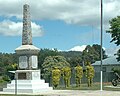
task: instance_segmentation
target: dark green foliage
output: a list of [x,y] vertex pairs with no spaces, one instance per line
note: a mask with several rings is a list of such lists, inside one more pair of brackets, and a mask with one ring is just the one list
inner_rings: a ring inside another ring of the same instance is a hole
[[61,69],[67,66],[71,66],[70,65],[66,60],[67,59],[62,56],[49,56],[47,57],[46,57],[43,64],[42,65],[43,72],[44,74],[44,78],[46,76],[50,76],[52,69],[52,68],[56,67],[60,69]]
[[111,42],[114,42],[117,46],[120,45],[120,16],[118,16],[114,18],[109,21],[110,27],[108,31],[107,29],[107,33],[110,33],[112,38]]
[[5,81],[9,82],[10,80],[9,76],[6,75],[2,77],[2,80]]
[[[100,59],[101,49],[101,45],[95,44],[92,45],[92,46],[94,49],[99,55],[99,61]],[[104,49],[102,47],[103,59],[106,59],[107,57],[107,56]]]
[[117,54],[117,58],[116,58],[119,62],[120,60],[120,49],[118,50],[116,56]]
[[5,53],[0,53],[0,75],[5,75],[8,71],[13,70],[15,69],[13,67],[12,69],[12,64],[14,64],[18,62],[17,56],[18,55],[14,54],[9,53],[11,54]]
[[69,52],[65,51],[67,52],[64,51],[59,53],[61,53],[61,55],[62,55],[66,58],[67,62],[69,62],[71,67],[73,67],[77,66],[78,62],[79,64],[82,63],[82,52],[78,51],[67,51]]
[[115,73],[116,72],[120,74],[120,67],[115,67],[111,69],[113,70],[112,71]]
[[[101,53],[100,55],[101,51],[101,46],[97,44],[95,44],[92,46],[88,45],[85,49],[82,54],[82,59],[83,57],[84,62],[89,62],[94,63],[95,61],[99,61],[100,59],[100,57]],[[107,58],[107,55],[105,54],[105,50],[103,49],[102,48],[103,52],[103,59]]]
[[38,55],[38,64],[39,68],[43,68],[41,67],[43,63],[45,58],[49,56],[56,56],[61,54],[57,51],[57,49],[52,50],[48,49],[41,49]]
[[[118,17],[112,18],[109,22],[110,26],[109,30],[106,31],[106,32],[111,34],[111,38],[113,39],[109,42],[114,42],[117,46],[120,45],[120,16],[116,16]],[[118,55],[117,60],[120,61],[120,50],[118,50],[117,55],[117,57]]]

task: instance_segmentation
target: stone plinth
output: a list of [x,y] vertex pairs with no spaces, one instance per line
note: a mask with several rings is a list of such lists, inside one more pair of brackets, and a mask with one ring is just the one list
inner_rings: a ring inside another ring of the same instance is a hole
[[20,55],[19,56],[19,69],[30,69],[28,70],[34,69],[38,69],[38,56],[37,56],[40,50],[40,49],[36,47],[33,45],[21,45],[21,46],[15,49],[16,54]]
[[[3,88],[3,92],[6,92],[15,93],[15,91],[16,89],[18,94],[21,93],[36,93],[45,92],[52,91],[53,89],[51,86],[50,88],[48,83],[44,83],[46,82],[40,78],[40,70],[17,70],[15,71],[11,71],[9,72],[15,73],[16,79],[17,79],[15,83],[15,80],[12,80],[10,84],[7,84],[7,88]],[[22,79],[21,81],[18,75],[21,74],[21,75],[25,74],[27,75],[21,76],[22,78]],[[29,72],[32,76],[31,77],[33,78],[28,77],[29,75],[28,76]],[[26,78],[23,78],[24,77]]]
[[30,54],[34,55],[35,53],[35,55],[39,53],[40,49],[36,47],[33,45],[21,45],[21,46],[15,49],[15,52],[19,55],[24,55],[28,54],[26,55]]
[[51,86],[50,88],[48,83],[44,83],[46,82],[43,80],[17,80],[17,88],[15,88],[16,84],[15,85],[15,80],[13,80],[12,79],[11,84],[7,84],[7,88],[3,88],[3,92],[9,92],[14,94],[15,93],[15,89],[17,89],[17,94],[22,93],[33,93],[48,92],[53,90],[53,89]]

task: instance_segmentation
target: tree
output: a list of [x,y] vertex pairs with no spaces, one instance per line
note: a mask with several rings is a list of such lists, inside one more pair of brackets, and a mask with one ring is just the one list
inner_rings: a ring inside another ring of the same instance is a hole
[[65,67],[61,70],[63,70],[63,75],[65,86],[65,88],[68,88],[70,85],[71,72],[71,68],[69,67]]
[[109,21],[110,26],[109,30],[106,31],[106,32],[111,34],[112,40],[109,42],[114,42],[117,46],[120,45],[120,16],[118,16],[114,18]]
[[59,84],[60,79],[61,75],[61,71],[56,67],[52,69],[52,84],[55,89]]
[[88,87],[91,87],[92,86],[93,78],[95,74],[94,67],[89,63],[91,62],[87,62],[86,66],[87,64],[86,69],[86,76],[88,81],[87,84],[88,82]]
[[[92,45],[92,46],[99,55],[99,59],[100,61],[101,49],[101,45],[95,44]],[[103,59],[106,59],[107,57],[107,56],[104,49],[102,47]]]
[[[93,44],[92,46],[88,45],[88,47],[87,45],[84,51],[83,49],[82,57],[84,61],[84,62],[88,62],[88,61],[92,63],[94,63],[96,61],[100,60],[101,50],[101,46],[97,44]],[[103,55],[103,59],[107,58],[107,54],[106,56],[105,51],[106,50],[102,49]]]
[[39,68],[42,68],[42,64],[43,64],[45,58],[49,56],[56,56],[61,54],[57,51],[57,49],[52,50],[48,49],[41,49],[38,55],[38,64]]
[[43,64],[42,65],[43,72],[44,74],[44,78],[46,76],[50,76],[51,74],[52,68],[56,67],[60,69],[61,69],[65,67],[70,66],[70,65],[63,56],[50,56],[46,57]]
[[60,52],[61,54],[62,55],[66,58],[67,62],[69,62],[71,67],[76,67],[79,62],[79,65],[82,61],[82,52],[80,51],[64,51]]
[[[112,40],[109,42],[114,42],[118,47],[120,44],[120,16],[116,16],[118,17],[113,18],[109,21],[110,27],[106,32],[111,34],[111,36]],[[120,48],[117,53],[117,57],[118,55],[117,60],[120,61],[120,54],[119,56],[120,52]]]
[[120,61],[120,49],[118,50],[116,55],[119,57],[115,58],[119,61]]
[[16,69],[14,68],[12,68],[12,64],[14,64],[18,62],[17,55],[15,54],[8,53],[10,54],[6,53],[0,53],[0,75],[2,75],[2,76],[7,74],[9,69],[12,70]]
[[75,76],[76,82],[76,86],[79,87],[81,83],[81,79],[83,76],[83,71],[82,67],[78,64],[75,68]]

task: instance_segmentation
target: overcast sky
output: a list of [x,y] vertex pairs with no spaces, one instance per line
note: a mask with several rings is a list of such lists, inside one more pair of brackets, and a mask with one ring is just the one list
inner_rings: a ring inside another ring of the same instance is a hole
[[[48,48],[53,49],[51,48],[56,48],[59,50],[82,50],[84,49],[86,45],[99,44],[100,44],[100,1],[102,0],[0,0],[0,51],[3,52],[14,52],[14,49],[21,45],[22,22],[23,9],[24,8],[22,8],[25,3],[29,4],[30,8],[32,24],[33,41],[36,46],[40,48]],[[112,43],[110,43],[111,38],[109,34],[105,32],[109,27],[109,20],[114,17],[120,15],[120,0],[103,0],[103,12],[104,20],[103,47],[110,49],[111,47],[111,49],[116,47],[116,45]]]

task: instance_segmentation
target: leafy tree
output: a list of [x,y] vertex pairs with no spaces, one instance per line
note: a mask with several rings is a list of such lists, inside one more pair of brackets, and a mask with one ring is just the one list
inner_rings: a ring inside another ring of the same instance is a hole
[[119,61],[120,61],[120,49],[118,50],[116,55],[119,57],[115,58]]
[[77,64],[82,62],[82,52],[78,51],[65,51],[67,52],[64,51],[59,53],[61,53],[61,55],[62,55],[66,58],[67,62],[69,62],[71,67],[73,67],[77,66]]
[[[94,46],[87,45],[89,46],[86,46],[85,50],[83,50],[82,57],[84,61],[84,62],[88,62],[88,61],[92,63],[94,63],[96,61],[100,60],[101,50],[101,46],[97,44],[92,45]],[[103,51],[102,50],[103,54],[103,59],[107,58],[107,54],[106,56],[105,51],[106,50],[102,49]]]
[[[95,44],[92,45],[92,46],[99,55],[99,59],[100,61],[101,49],[101,45]],[[104,49],[102,47],[103,59],[106,59],[107,57],[107,56]]]
[[61,75],[61,71],[56,67],[52,69],[52,83],[54,88],[56,88],[59,84],[60,79]]
[[0,75],[6,75],[9,70],[10,67],[12,71],[13,70],[15,69],[11,67],[12,65],[13,64],[14,64],[18,62],[17,56],[18,55],[14,54],[9,53],[11,54],[5,53],[0,53]]
[[69,67],[65,67],[61,70],[63,71],[63,75],[65,86],[66,88],[70,86],[70,82],[71,74],[71,68]]
[[120,73],[120,67],[113,67],[111,70],[115,73],[116,71],[119,75]]
[[52,50],[48,49],[41,49],[38,55],[38,64],[39,68],[42,68],[42,64],[43,64],[45,58],[49,56],[56,56],[61,54],[57,51],[57,49]]
[[82,67],[78,64],[75,68],[75,72],[76,84],[77,87],[80,86],[81,82],[81,78],[83,77],[83,71]]
[[118,16],[114,18],[109,21],[110,26],[109,30],[106,31],[106,32],[111,34],[112,39],[111,42],[114,42],[117,46],[120,45],[120,16]]
[[87,64],[86,69],[86,76],[88,80],[88,87],[91,87],[92,86],[93,78],[95,74],[94,67],[89,63],[91,62],[87,62],[86,66]]
[[50,56],[46,57],[43,64],[42,63],[42,67],[44,74],[44,78],[46,76],[50,76],[52,69],[52,68],[56,67],[60,69],[61,69],[67,66],[71,66],[70,65],[63,56]]
[[[113,18],[109,21],[110,27],[106,32],[111,34],[111,36],[112,40],[109,42],[114,42],[118,47],[120,44],[120,16],[116,16],[118,17]],[[117,59],[119,62],[120,60],[120,48],[117,53],[118,58]]]

